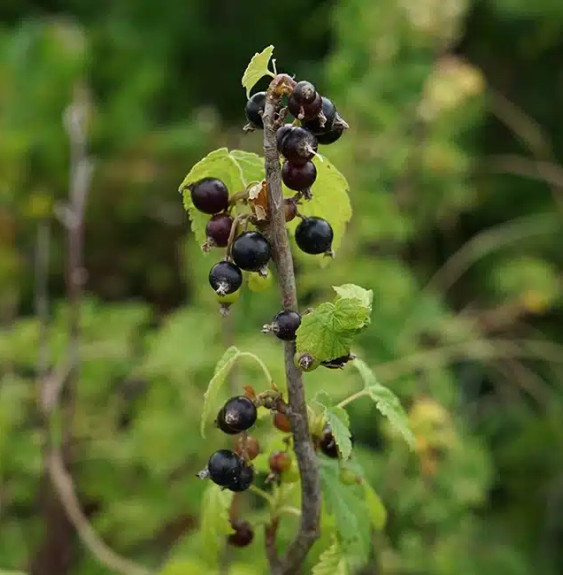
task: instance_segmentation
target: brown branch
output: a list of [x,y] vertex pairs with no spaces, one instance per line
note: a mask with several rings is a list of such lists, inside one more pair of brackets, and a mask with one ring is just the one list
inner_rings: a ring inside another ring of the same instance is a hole
[[[311,547],[319,535],[319,523],[321,502],[319,472],[316,458],[309,432],[305,395],[301,371],[294,364],[295,342],[284,342],[285,368],[287,382],[289,405],[288,415],[291,423],[294,449],[301,479],[302,514],[298,531],[279,564],[272,545],[269,550],[269,559],[273,574],[288,575],[297,573]],[[278,75],[271,83],[268,89],[264,114],[264,142],[265,166],[270,217],[267,231],[272,250],[272,256],[278,271],[278,278],[283,309],[297,311],[298,307],[293,262],[287,235],[282,191],[280,162],[276,139],[276,132],[279,122],[277,115],[280,108],[280,99],[292,86],[293,80],[285,75]]]

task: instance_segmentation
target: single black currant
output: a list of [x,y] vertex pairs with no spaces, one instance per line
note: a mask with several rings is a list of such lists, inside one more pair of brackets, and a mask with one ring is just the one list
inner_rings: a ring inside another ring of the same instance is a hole
[[227,245],[233,222],[233,218],[227,214],[215,214],[208,222],[206,226],[206,235],[210,244],[215,247],[226,247]]
[[255,405],[247,396],[238,396],[229,399],[219,412],[217,418],[217,423],[224,432],[230,434],[235,434],[247,430],[255,423],[257,416],[257,410]]
[[252,542],[254,535],[252,527],[246,520],[236,519],[231,521],[231,526],[235,532],[228,536],[228,543],[233,546],[238,547],[244,547],[248,545]]
[[303,126],[314,134],[318,138],[319,135],[327,133],[332,129],[336,114],[336,108],[333,102],[329,99],[325,97],[322,97],[322,113],[325,118],[321,118],[319,114],[313,119],[303,123]]
[[304,128],[295,126],[285,133],[279,142],[278,149],[281,154],[289,161],[294,164],[304,164],[313,157],[318,148],[318,144],[314,135]]
[[263,128],[263,121],[262,116],[265,108],[266,92],[258,92],[251,96],[246,105],[246,116],[248,120],[254,127],[259,129]]
[[222,181],[217,178],[208,177],[202,179],[195,183],[189,186],[192,201],[195,207],[200,211],[207,214],[216,214],[224,210],[228,207],[229,196],[227,187]]
[[290,341],[295,339],[297,330],[301,323],[301,317],[298,312],[285,310],[278,313],[273,319],[271,326],[271,330],[280,340]]
[[331,458],[339,458],[339,450],[335,439],[331,429],[327,427],[323,430],[323,434],[319,442],[319,446],[322,452],[326,455]]
[[235,492],[239,492],[244,491],[248,489],[252,483],[254,479],[254,466],[247,464],[243,464],[239,474],[234,477],[229,483],[224,486],[228,489]]
[[287,433],[291,432],[291,425],[290,421],[288,417],[285,413],[276,412],[273,418],[273,423],[276,428],[283,432]]
[[243,460],[236,454],[230,450],[222,449],[212,454],[208,461],[207,468],[208,475],[213,482],[221,486],[227,486],[233,482],[240,476],[243,469]]
[[291,124],[285,124],[278,129],[276,133],[276,137],[278,150],[280,150],[282,146],[283,141],[293,128],[294,126]]
[[288,97],[288,107],[290,112],[298,119],[304,122],[312,120],[318,116],[322,109],[322,97],[317,93],[315,97],[311,102],[303,103],[299,103],[297,99],[293,94]]
[[297,227],[295,233],[295,237],[297,244],[301,250],[309,254],[330,253],[333,236],[333,230],[329,223],[324,219],[316,217],[307,217],[302,220]]
[[296,100],[300,104],[305,104],[310,103],[316,98],[317,92],[314,85],[307,81],[299,81],[295,86],[291,94]]
[[230,262],[222,261],[214,265],[210,271],[209,276],[209,282],[211,286],[219,296],[224,296],[236,292],[242,284],[242,273],[239,267]]
[[282,451],[275,451],[270,455],[269,460],[269,464],[270,470],[274,473],[279,474],[287,470],[291,467],[292,462],[291,457],[288,452]]
[[328,145],[333,143],[337,141],[341,137],[343,133],[345,128],[342,126],[333,126],[330,131],[323,133],[316,134],[317,142],[323,145]]
[[237,237],[232,246],[232,256],[234,261],[241,269],[249,271],[258,271],[263,269],[266,265],[270,258],[271,252],[270,245],[264,236],[258,232],[252,231],[242,233]]
[[290,189],[297,191],[301,191],[307,189],[315,182],[317,176],[317,172],[314,162],[308,161],[301,165],[295,165],[286,160],[282,167],[282,179],[285,185]]

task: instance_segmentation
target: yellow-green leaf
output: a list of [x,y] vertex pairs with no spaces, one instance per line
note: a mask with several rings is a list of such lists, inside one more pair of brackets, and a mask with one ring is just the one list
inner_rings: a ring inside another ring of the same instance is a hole
[[232,502],[233,492],[227,490],[223,490],[218,486],[210,482],[209,486],[206,490],[203,497],[201,509],[201,530],[200,528],[202,558],[211,566],[215,567],[217,565],[220,551],[222,550],[225,542],[225,537],[233,532],[232,528],[229,521],[229,512]]
[[268,75],[274,77],[274,74],[268,69],[268,65],[274,50],[274,46],[270,45],[261,52],[259,53],[255,53],[244,72],[241,83],[246,90],[246,96],[249,97],[251,90],[254,86],[263,76]]
[[363,482],[365,499],[368,512],[371,522],[375,529],[382,530],[385,525],[387,517],[387,512],[379,496],[364,478]]
[[312,575],[349,575],[349,571],[339,543],[336,541],[320,555],[318,563],[312,568]]

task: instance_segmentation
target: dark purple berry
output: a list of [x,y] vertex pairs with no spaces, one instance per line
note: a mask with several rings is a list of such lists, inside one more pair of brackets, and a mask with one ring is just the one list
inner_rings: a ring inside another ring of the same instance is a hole
[[285,124],[278,129],[276,133],[276,137],[278,150],[280,150],[282,146],[282,143],[285,138],[290,132],[293,128],[294,126],[291,124]]
[[208,461],[207,468],[209,476],[213,482],[221,486],[226,486],[232,483],[236,478],[240,477],[243,467],[243,460],[236,454],[230,450],[222,449],[212,454]]
[[293,126],[281,139],[281,143],[277,146],[280,153],[289,161],[294,164],[303,164],[310,160],[314,155],[318,147],[317,141],[314,135],[304,128]]
[[208,222],[206,226],[206,235],[208,239],[212,241],[212,245],[216,247],[225,247],[227,246],[233,222],[233,218],[227,214],[215,214]]
[[263,121],[262,116],[265,108],[266,92],[258,92],[251,96],[246,105],[246,116],[248,120],[254,127],[259,129],[263,128]]
[[332,432],[330,428],[326,427],[320,440],[319,445],[322,452],[329,457],[335,459],[339,457],[339,452],[338,447]]
[[315,87],[313,84],[307,81],[299,81],[295,86],[291,94],[300,105],[310,103],[314,100],[317,94]]
[[209,283],[218,295],[223,296],[236,292],[242,284],[242,272],[237,266],[230,262],[222,261],[214,265],[209,274]]
[[216,178],[208,177],[202,179],[195,183],[189,186],[192,201],[195,207],[200,211],[207,214],[216,214],[224,210],[228,207],[229,196],[227,188],[223,182]]
[[301,317],[297,312],[284,310],[278,313],[274,318],[272,322],[272,331],[280,340],[290,341],[295,339],[297,330],[301,323]]
[[318,138],[319,135],[329,132],[332,128],[336,113],[336,108],[332,101],[326,97],[322,97],[322,112],[324,116],[324,124],[321,126],[321,118],[318,116],[313,119],[303,123],[303,126],[314,134]]
[[252,231],[242,233],[237,237],[232,246],[232,256],[234,261],[241,269],[249,271],[258,271],[264,268],[270,259],[271,251],[269,243],[263,235],[258,232]]
[[289,162],[285,161],[282,168],[282,179],[285,185],[292,190],[299,191],[309,188],[315,181],[317,176],[317,172],[314,162],[308,161],[302,165],[296,165]]
[[299,103],[293,93],[288,99],[288,107],[290,112],[298,119],[302,121],[308,121],[312,120],[318,116],[322,108],[322,99],[318,92],[315,97],[311,102],[303,103]]
[[247,521],[239,519],[231,520],[231,525],[235,532],[228,536],[228,543],[236,547],[244,547],[248,545],[252,542],[254,534],[252,527]]
[[239,396],[229,399],[219,412],[217,418],[217,422],[220,428],[225,432],[229,434],[235,434],[247,430],[255,423],[257,416],[257,410],[255,405],[247,396]]
[[336,126],[326,133],[318,134],[316,136],[318,143],[324,145],[328,145],[333,143],[337,141],[341,137],[343,133],[345,128],[342,126]]
[[252,483],[254,478],[254,469],[252,465],[243,464],[242,468],[239,474],[235,476],[231,482],[225,485],[228,489],[235,492],[239,492],[244,491],[248,489]]
[[333,231],[329,223],[324,219],[316,217],[309,217],[303,219],[296,228],[295,235],[296,242],[300,249],[306,253],[313,254],[330,253],[333,236]]

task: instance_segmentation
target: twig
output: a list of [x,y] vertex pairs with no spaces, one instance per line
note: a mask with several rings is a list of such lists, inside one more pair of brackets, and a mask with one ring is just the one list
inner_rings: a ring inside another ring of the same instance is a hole
[[[294,449],[301,479],[302,516],[298,530],[280,563],[275,548],[275,534],[277,526],[272,526],[266,533],[266,544],[268,557],[273,574],[292,575],[298,571],[311,547],[319,535],[320,504],[321,506],[319,473],[316,457],[310,437],[307,415],[307,408],[301,371],[294,364],[294,356],[296,349],[294,342],[284,342],[285,368],[287,382],[289,405],[288,415],[291,423]],[[270,220],[267,230],[272,250],[272,256],[277,268],[283,309],[297,311],[298,307],[293,262],[287,235],[281,179],[280,161],[276,143],[277,113],[280,107],[280,100],[284,93],[292,86],[293,80],[286,75],[279,75],[269,84],[263,117],[264,123],[264,146],[266,179],[267,183]]]

